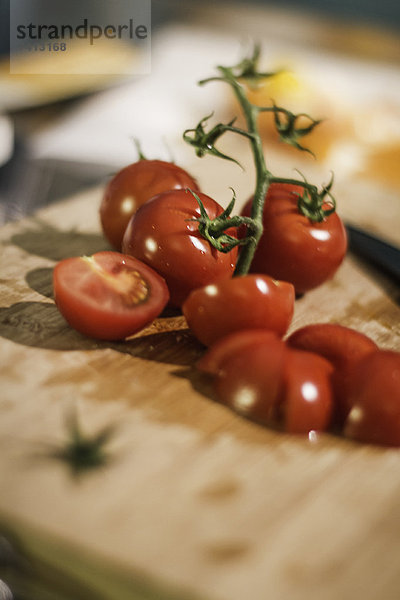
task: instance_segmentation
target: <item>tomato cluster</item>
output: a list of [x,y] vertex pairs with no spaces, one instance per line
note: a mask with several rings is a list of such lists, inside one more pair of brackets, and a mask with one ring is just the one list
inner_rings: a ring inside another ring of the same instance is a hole
[[265,424],[281,424],[286,431],[293,433],[307,433],[313,430],[324,431],[333,425],[342,427],[345,435],[359,441],[389,445],[400,446],[400,353],[379,350],[375,343],[366,336],[352,329],[334,324],[315,324],[297,330],[284,342],[274,332],[260,329],[239,331],[219,339],[206,353],[197,365],[200,370],[214,376],[216,393],[220,401],[244,416]]
[[129,165],[118,172],[110,181],[106,187],[100,208],[100,218],[103,231],[107,239],[116,250],[120,251],[122,246],[122,240],[127,226],[132,215],[148,200],[157,194],[170,190],[190,188],[196,191],[198,188],[196,180],[184,170],[175,164],[159,160],[149,160],[143,159]]
[[[74,257],[60,262],[54,269],[55,303],[70,325],[80,332],[93,338],[111,340],[124,339],[139,331],[161,314],[167,304],[181,308],[195,337],[209,348],[199,363],[199,369],[214,376],[217,395],[220,401],[242,414],[264,424],[281,423],[286,431],[293,433],[327,430],[332,425],[343,427],[345,434],[355,439],[400,446],[400,354],[379,351],[375,343],[362,334],[339,325],[312,325],[299,330],[283,341],[293,316],[295,293],[303,293],[331,278],[343,259],[346,249],[346,235],[339,217],[334,212],[317,223],[298,211],[298,203],[304,188],[286,183],[272,183],[266,196],[263,217],[264,230],[255,254],[250,274],[233,277],[243,230],[231,227],[231,215],[211,198],[199,191],[195,180],[182,169],[166,162],[141,160],[119,172],[108,185],[100,208],[101,221],[105,237],[121,252],[105,251],[90,257]],[[208,237],[201,228],[225,219],[220,249],[212,243],[215,230],[208,228]],[[245,217],[250,215],[251,202],[241,212]]]

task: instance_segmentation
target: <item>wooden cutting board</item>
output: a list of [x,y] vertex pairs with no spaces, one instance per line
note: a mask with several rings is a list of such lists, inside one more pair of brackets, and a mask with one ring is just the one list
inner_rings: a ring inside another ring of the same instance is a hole
[[[208,383],[192,367],[202,351],[179,315],[162,318],[127,343],[101,343],[87,339],[68,327],[52,301],[51,274],[56,261],[67,256],[89,254],[106,247],[100,232],[97,213],[102,190],[97,189],[48,208],[29,219],[10,224],[1,229],[0,284],[0,528],[29,562],[24,575],[7,570],[9,581],[19,586],[25,576],[37,577],[56,585],[72,598],[206,598],[210,600],[338,600],[397,600],[400,596],[400,450],[357,444],[329,434],[310,439],[283,434],[248,422],[214,401]],[[349,255],[333,280],[298,300],[291,330],[310,322],[341,322],[369,335],[382,347],[400,350],[398,290],[381,274]],[[356,181],[337,190],[341,213],[352,219],[363,225],[396,241],[400,220],[399,195],[392,191],[372,190],[368,185]],[[108,446],[110,461],[103,468],[74,479],[63,462],[48,458],[49,451],[65,443],[70,412],[76,413],[84,433],[93,434],[108,424],[116,428]],[[248,181],[235,174],[238,194],[248,188]],[[220,170],[206,192],[219,192]]]

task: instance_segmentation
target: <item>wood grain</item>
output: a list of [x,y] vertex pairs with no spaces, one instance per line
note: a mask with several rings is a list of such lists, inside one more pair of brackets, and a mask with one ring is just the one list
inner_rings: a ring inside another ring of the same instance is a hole
[[[162,598],[194,595],[211,600],[275,599],[306,600],[398,600],[400,587],[400,456],[398,450],[356,444],[332,435],[320,435],[313,439],[286,435],[245,421],[214,401],[208,382],[192,367],[202,351],[180,315],[168,314],[125,343],[94,342],[71,330],[56,309],[52,300],[51,273],[56,261],[68,256],[87,254],[106,247],[99,230],[97,211],[101,190],[94,190],[55,205],[24,221],[7,225],[1,230],[0,313],[0,464],[1,474],[0,519],[8,535],[16,534],[27,555],[48,572],[55,568],[60,577],[87,591],[94,589],[100,598]],[[381,347],[400,349],[398,289],[375,270],[349,256],[333,280],[297,301],[292,330],[311,321],[340,322],[370,335]],[[101,470],[75,480],[62,463],[47,458],[48,450],[64,443],[67,421],[71,411],[76,411],[85,432],[92,433],[111,423],[117,428],[108,448],[113,460]],[[351,189],[343,186],[341,208],[350,219],[364,202],[364,224],[391,239],[396,238],[400,220],[399,197],[388,192],[376,212],[371,190],[368,200],[356,181]],[[224,166],[243,199],[250,182]],[[221,175],[218,171],[208,192],[218,194]]]

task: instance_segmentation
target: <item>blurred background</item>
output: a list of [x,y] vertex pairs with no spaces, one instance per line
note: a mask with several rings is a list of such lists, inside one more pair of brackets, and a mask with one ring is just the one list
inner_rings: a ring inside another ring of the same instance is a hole
[[[94,185],[102,185],[113,172],[138,158],[132,137],[139,138],[147,157],[171,158],[192,169],[202,182],[204,167],[197,172],[191,149],[184,147],[181,137],[184,129],[194,127],[201,118],[214,110],[216,118],[229,118],[237,109],[224,86],[195,87],[196,80],[212,74],[213,66],[219,63],[235,64],[254,39],[262,43],[265,69],[285,68],[285,74],[274,82],[249,93],[255,103],[277,102],[327,120],[320,132],[308,141],[317,156],[317,161],[301,155],[295,165],[304,172],[322,178],[333,169],[343,189],[349,179],[362,185],[366,177],[396,195],[400,187],[400,3],[394,0],[336,0],[227,1],[213,2],[194,0],[179,1],[157,0],[152,1],[152,66],[150,75],[130,75],[86,74],[92,67],[89,57],[79,56],[83,74],[65,75],[9,75],[9,1],[0,0],[0,224],[30,214],[38,208]],[[264,141],[272,144],[272,163],[279,170],[293,169],[293,153],[276,145],[270,123],[265,119],[260,125]],[[41,57],[36,54],[20,58],[34,72]],[[116,45],[106,59],[120,65],[121,56]],[[84,15],[85,0],[75,4]],[[133,46],[128,59],[134,61],[136,50]],[[246,193],[246,184],[236,183]],[[23,1],[17,4],[23,12]]]

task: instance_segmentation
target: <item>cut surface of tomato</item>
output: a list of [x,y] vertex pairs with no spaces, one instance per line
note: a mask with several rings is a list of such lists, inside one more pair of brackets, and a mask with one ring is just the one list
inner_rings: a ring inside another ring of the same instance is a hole
[[161,313],[168,301],[168,289],[163,279],[146,265],[135,259],[116,252],[105,251],[97,253],[90,257],[75,257],[66,259],[57,264],[53,273],[53,282],[55,301],[61,313],[71,326],[83,334],[97,339],[114,340],[123,339],[135,333],[152,321]]

